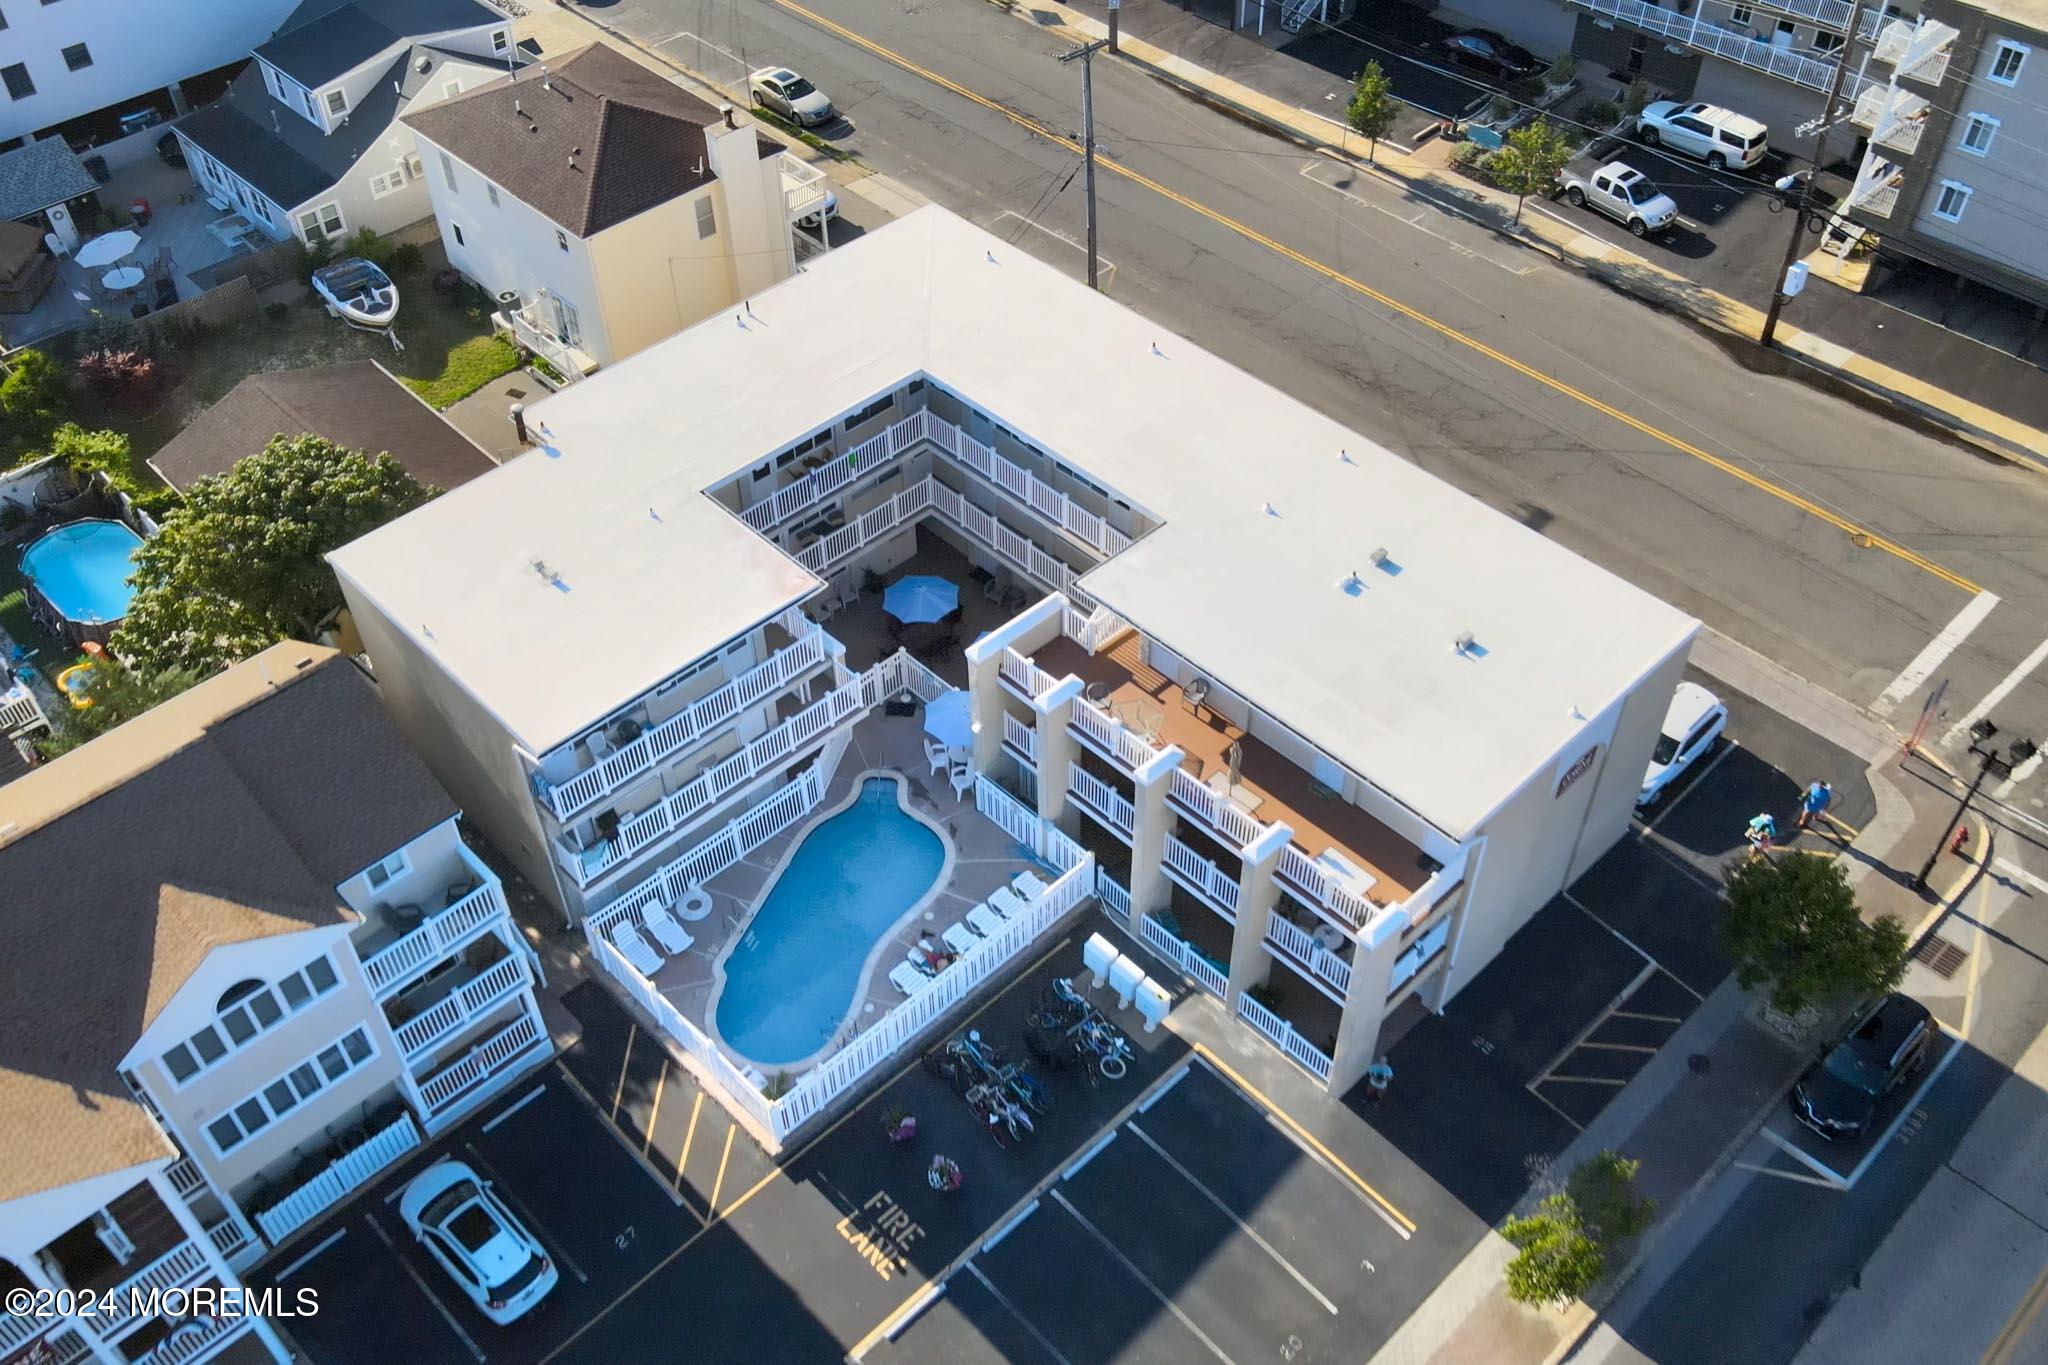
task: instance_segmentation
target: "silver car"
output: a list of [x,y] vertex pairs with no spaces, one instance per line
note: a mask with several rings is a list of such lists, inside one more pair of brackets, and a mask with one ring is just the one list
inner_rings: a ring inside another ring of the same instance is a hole
[[556,1284],[560,1276],[534,1236],[513,1217],[489,1187],[468,1164],[450,1159],[433,1166],[412,1181],[400,1202],[400,1214],[407,1226],[492,1323],[507,1325],[532,1309]]
[[831,101],[804,77],[786,68],[763,68],[750,74],[748,81],[750,95],[754,103],[801,126],[814,127],[831,121],[836,115]]

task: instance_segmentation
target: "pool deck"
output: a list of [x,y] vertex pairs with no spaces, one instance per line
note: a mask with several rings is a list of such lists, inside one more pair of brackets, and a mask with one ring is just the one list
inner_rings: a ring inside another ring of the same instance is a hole
[[[976,813],[971,796],[957,800],[943,773],[932,774],[922,748],[922,716],[888,717],[878,712],[854,726],[851,742],[816,813],[767,843],[705,885],[714,902],[710,916],[687,926],[697,941],[688,952],[665,963],[653,982],[684,1016],[716,1037],[707,1014],[714,983],[714,964],[766,892],[770,878],[791,845],[807,831],[818,814],[835,811],[870,770],[892,770],[903,774],[908,805],[944,829],[955,853],[951,880],[913,919],[892,929],[849,1026],[843,1024],[835,1046],[876,1021],[904,998],[887,979],[888,967],[901,960],[923,931],[938,936],[1017,873],[1030,868],[1050,876],[1005,832]],[[799,1068],[765,1066],[726,1049],[736,1062],[768,1073]]]

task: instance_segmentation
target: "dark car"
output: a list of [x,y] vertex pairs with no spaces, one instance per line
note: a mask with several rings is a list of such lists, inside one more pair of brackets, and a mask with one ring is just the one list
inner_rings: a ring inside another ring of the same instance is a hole
[[1883,1096],[1926,1065],[1939,1032],[1927,1007],[1908,997],[1893,993],[1860,1018],[1854,1028],[1808,1069],[1793,1088],[1791,1103],[1795,1115],[1812,1130],[1831,1140],[1857,1136],[1868,1127]]
[[1473,29],[1456,33],[1442,40],[1441,47],[1451,60],[1504,80],[1529,75],[1543,69],[1543,64],[1528,50],[1510,42],[1500,34],[1489,30]]
[[166,132],[156,141],[155,148],[160,159],[168,166],[176,168],[184,168],[187,162],[179,138],[175,132]]

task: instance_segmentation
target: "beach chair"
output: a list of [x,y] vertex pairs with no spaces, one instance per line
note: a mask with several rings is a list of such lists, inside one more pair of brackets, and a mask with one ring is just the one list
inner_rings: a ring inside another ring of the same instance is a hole
[[623,919],[611,929],[611,941],[633,967],[649,979],[659,972],[662,965],[662,958],[645,939],[637,926],[627,919]]
[[972,907],[965,916],[968,926],[984,938],[992,936],[1002,928],[1004,920],[1002,915],[985,904]]
[[914,995],[930,982],[931,978],[918,971],[912,964],[906,961],[893,966],[888,973],[888,978],[901,994],[907,997]]
[[941,938],[945,945],[955,953],[964,955],[981,941],[979,936],[965,924],[956,922],[943,931]]
[[986,902],[986,906],[995,913],[1005,919],[1014,919],[1028,908],[1027,901],[1009,886],[1003,886],[992,893]]
[[694,939],[666,907],[656,905],[647,910],[644,917],[647,928],[665,953],[671,956],[678,956],[688,951],[693,945]]
[[1046,892],[1047,886],[1035,873],[1027,870],[1019,873],[1011,879],[1011,887],[1026,901],[1035,900]]

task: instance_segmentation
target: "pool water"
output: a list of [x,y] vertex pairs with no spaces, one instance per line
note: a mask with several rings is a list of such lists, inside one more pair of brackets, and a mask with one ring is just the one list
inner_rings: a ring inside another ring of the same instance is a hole
[[813,827],[786,862],[743,937],[725,962],[726,980],[716,1008],[717,1028],[727,1044],[746,1057],[767,1066],[795,1062],[824,1047],[852,1007],[863,967],[876,942],[931,890],[943,870],[946,850],[937,832],[902,809],[896,778],[868,778],[850,806]]
[[124,524],[105,520],[86,520],[57,528],[40,537],[22,554],[22,573],[66,620],[82,623],[112,623],[126,616],[134,593],[127,580],[132,571],[132,561],[143,542]]

